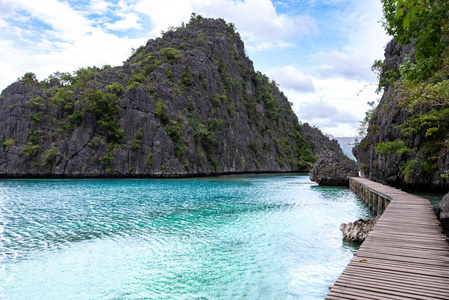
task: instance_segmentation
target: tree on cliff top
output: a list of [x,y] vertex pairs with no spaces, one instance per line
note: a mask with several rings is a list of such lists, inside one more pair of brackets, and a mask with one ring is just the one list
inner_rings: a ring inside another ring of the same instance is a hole
[[409,44],[412,40],[416,39],[414,65],[406,69],[403,75],[407,75],[406,79],[416,82],[428,79],[441,69],[448,58],[448,21],[449,2],[445,0],[382,0],[384,16],[383,25],[387,32],[403,45]]

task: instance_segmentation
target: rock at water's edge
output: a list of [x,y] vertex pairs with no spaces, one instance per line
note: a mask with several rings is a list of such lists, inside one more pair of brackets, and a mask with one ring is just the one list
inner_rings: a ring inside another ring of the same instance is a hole
[[326,150],[322,151],[316,163],[310,171],[310,179],[316,182],[320,185],[331,186],[349,186],[349,177],[358,177],[358,168],[355,162],[347,157],[342,153],[337,153],[334,151]]
[[343,234],[343,241],[348,242],[362,242],[365,240],[369,233],[373,228],[376,223],[378,218],[377,217],[370,219],[360,219],[354,222],[344,223],[341,224],[340,229]]
[[441,223],[444,229],[446,234],[449,236],[449,193],[447,193],[442,199],[439,204],[439,206],[437,210],[437,216]]

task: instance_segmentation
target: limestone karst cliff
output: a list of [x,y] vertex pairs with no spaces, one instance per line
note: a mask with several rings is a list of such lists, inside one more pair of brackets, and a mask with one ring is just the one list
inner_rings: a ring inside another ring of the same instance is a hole
[[254,70],[252,62],[246,55],[243,42],[233,26],[220,19],[206,19],[199,16],[192,18],[187,25],[171,29],[158,38],[137,49],[121,67],[83,68],[71,74],[57,72],[40,83],[31,72],[3,90],[0,99],[0,177],[88,177],[115,176],[119,177],[184,176],[241,172],[307,171],[314,162],[319,151],[327,148],[339,150],[339,146],[331,142],[315,128],[301,125],[284,95],[268,77]]
[[[405,46],[393,40],[386,46],[380,81],[384,87],[382,96],[378,105],[372,114],[366,136],[354,149],[353,152],[357,159],[362,175],[372,180],[393,186],[411,190],[442,191],[447,191],[449,185],[444,175],[449,168],[449,156],[443,141],[447,138],[446,124],[440,120],[438,112],[445,107],[424,104],[411,108],[404,105],[404,93],[401,89],[401,79],[398,71],[406,57],[413,57],[415,41]],[[434,126],[439,127],[439,132],[429,136],[428,130]],[[424,115],[429,115],[428,121],[417,121]],[[432,115],[434,111],[437,115]]]

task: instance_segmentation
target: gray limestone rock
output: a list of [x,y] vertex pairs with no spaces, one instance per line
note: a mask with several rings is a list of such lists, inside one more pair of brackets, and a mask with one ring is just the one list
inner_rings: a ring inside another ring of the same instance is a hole
[[322,151],[316,163],[310,171],[310,179],[316,182],[320,185],[329,186],[349,186],[349,177],[358,177],[358,169],[356,163],[352,160],[345,156],[342,152],[338,152],[330,150]]
[[341,224],[340,229],[343,234],[343,241],[348,242],[362,242],[365,240],[369,233],[373,228],[377,221],[377,218],[373,218],[371,219],[360,219],[354,222],[345,223]]
[[448,192],[442,199],[439,204],[439,206],[436,211],[437,216],[441,223],[447,235],[449,236],[449,194]]

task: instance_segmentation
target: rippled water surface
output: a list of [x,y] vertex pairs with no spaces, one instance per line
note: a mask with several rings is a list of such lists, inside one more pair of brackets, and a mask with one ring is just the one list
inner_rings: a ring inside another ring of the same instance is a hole
[[342,243],[339,228],[341,223],[368,216],[366,209],[347,188],[322,188],[311,182],[306,175],[274,175],[231,176],[195,179],[135,180],[0,180],[0,299],[275,299],[322,299],[352,256],[355,246]]

